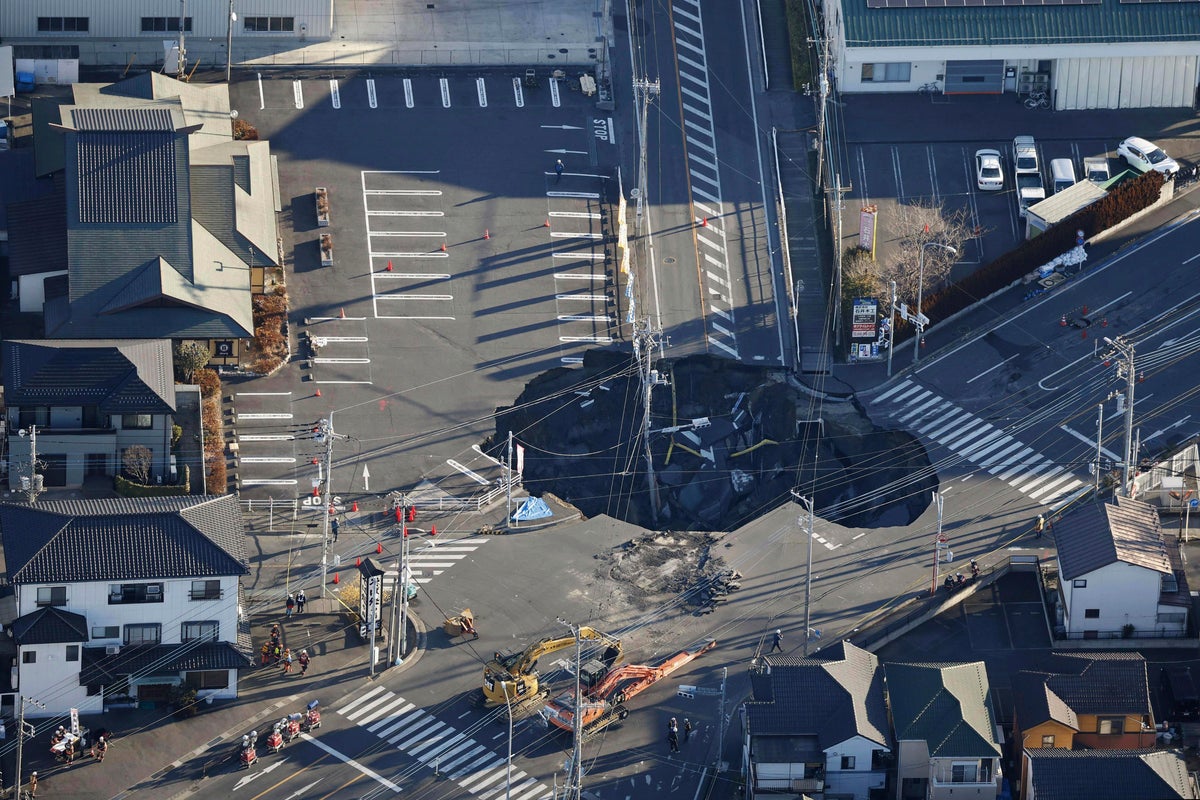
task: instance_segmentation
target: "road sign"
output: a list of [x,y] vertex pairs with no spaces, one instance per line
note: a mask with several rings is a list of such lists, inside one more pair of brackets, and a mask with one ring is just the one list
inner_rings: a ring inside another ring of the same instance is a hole
[[920,313],[916,314],[914,319],[916,324],[920,327],[924,327],[929,324],[930,320],[926,315]]
[[1200,508],[1200,499],[1194,498],[1189,501],[1189,506],[1193,509]]

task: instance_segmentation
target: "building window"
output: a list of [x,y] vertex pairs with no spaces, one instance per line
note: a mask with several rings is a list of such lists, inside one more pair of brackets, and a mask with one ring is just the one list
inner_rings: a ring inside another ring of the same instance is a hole
[[1084,615],[1086,619],[1096,619],[1100,617],[1100,610],[1097,608],[1093,608],[1091,609],[1085,609],[1085,615]]
[[855,770],[855,756],[841,756],[841,770]]
[[1054,748],[1055,744],[1055,735],[1043,735],[1042,738],[1041,748]]
[[91,639],[116,639],[120,637],[120,630],[119,626],[93,626],[91,630]]
[[1102,717],[1098,719],[1098,733],[1104,735],[1118,735],[1123,734],[1124,717]]
[[911,77],[911,64],[906,62],[891,62],[889,63],[864,63],[861,68],[861,82],[909,82]]
[[66,586],[55,586],[53,587],[38,587],[37,592],[37,598],[36,602],[38,606],[67,606]]
[[127,604],[163,602],[163,585],[159,583],[148,583],[144,584],[110,584],[108,604]]
[[65,660],[68,662],[78,662],[80,659],[80,645],[67,645],[65,649]]
[[123,414],[121,418],[123,430],[138,429],[143,430],[153,428],[153,419],[151,414]]
[[244,31],[249,32],[290,32],[294,30],[294,17],[244,17]]
[[[154,32],[179,32],[179,17],[141,17],[141,30],[143,33]],[[184,21],[184,28],[185,32],[191,32],[193,20],[191,17],[186,17]]]
[[38,32],[87,32],[89,28],[89,18],[85,17],[38,17]]
[[196,621],[182,623],[181,638],[182,642],[197,641],[217,641],[219,630],[219,623],[216,621]]
[[205,671],[198,671],[186,672],[184,676],[184,683],[187,688],[198,690],[205,689],[224,689],[229,687],[229,675],[227,670],[209,670]]
[[36,651],[30,650],[22,650],[22,664],[35,664],[37,655]]
[[1074,579],[1073,582],[1073,588],[1087,588],[1087,579]]
[[28,428],[34,425],[44,427],[49,426],[50,412],[49,407],[29,407],[20,409],[18,415],[18,424],[20,428]]
[[129,646],[148,645],[158,645],[161,640],[161,625],[157,623],[147,624],[129,624],[124,626],[124,644]]
[[952,766],[951,781],[954,783],[977,783],[978,764],[975,762],[954,762]]
[[191,600],[209,600],[220,599],[222,594],[219,580],[196,580],[191,582],[190,597]]

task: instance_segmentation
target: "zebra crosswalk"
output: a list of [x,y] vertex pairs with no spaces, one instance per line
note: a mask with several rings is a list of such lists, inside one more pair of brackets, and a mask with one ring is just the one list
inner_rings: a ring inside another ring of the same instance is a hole
[[510,786],[510,800],[544,800],[553,796],[553,790],[521,770],[515,769],[507,780],[508,762],[466,734],[451,727],[385,687],[379,686],[370,690],[338,709],[337,713],[444,776],[481,800],[491,800],[505,795]]
[[[419,585],[425,585],[490,540],[484,537],[442,541],[430,539],[427,545],[416,551],[409,550],[408,562],[409,580]],[[397,560],[387,565],[383,580],[385,591],[393,589],[399,580],[400,564]]]
[[1017,489],[1031,499],[1048,507],[1086,487],[1068,468],[1056,464],[1009,434],[911,380],[906,380],[884,392],[871,401],[899,424],[943,446]]

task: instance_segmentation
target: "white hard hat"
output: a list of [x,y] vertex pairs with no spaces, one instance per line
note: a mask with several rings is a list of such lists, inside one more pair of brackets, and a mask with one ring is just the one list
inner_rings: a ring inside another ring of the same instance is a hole
[[776,629],[775,633],[778,635],[782,635],[782,633],[781,629]]

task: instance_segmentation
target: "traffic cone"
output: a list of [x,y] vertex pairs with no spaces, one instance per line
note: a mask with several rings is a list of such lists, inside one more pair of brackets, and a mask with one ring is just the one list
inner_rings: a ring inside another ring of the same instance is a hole
[[358,506],[357,501],[353,501],[351,511],[354,512],[358,512]]
[[409,534],[408,535],[407,525],[403,525],[402,528],[402,536],[403,538],[407,538]]
[[314,457],[314,458],[311,459],[311,463],[314,465],[318,464],[318,459]]
[[316,388],[314,396],[320,398],[318,397],[322,397],[322,394],[320,388],[318,388],[320,387]]
[[386,271],[390,272],[393,271],[393,264],[391,260],[389,260],[386,267]]
[[431,531],[430,535],[434,537],[437,535],[437,530],[436,525],[432,525],[431,527]]
[[319,496],[319,491],[318,487],[314,487],[312,492],[312,496],[316,497]]
[[381,543],[377,543],[376,552],[378,554],[382,554],[383,550],[382,545]]
[[337,584],[340,582],[339,578],[339,574],[335,572],[332,582],[333,584]]
[[340,308],[339,311],[339,316],[341,319],[345,319],[346,317],[344,310],[344,308]]
[[924,336],[922,336],[920,340],[920,347],[923,348],[926,346],[926,340]]
[[550,227],[550,221],[547,217],[544,222],[543,227],[548,228]]
[[1089,312],[1089,308],[1086,304],[1082,306],[1082,315],[1086,316]]
[[361,564],[361,557],[356,557],[356,562],[355,566],[360,568]]
[[486,240],[490,240],[490,231],[487,229],[485,229],[485,233],[483,238]]
[[336,516],[336,512],[335,505],[331,503],[328,509],[328,513],[332,516]]
[[1087,331],[1086,329],[1082,329],[1081,332],[1081,340],[1084,340],[1088,338]]
[[1108,325],[1107,318],[1103,318],[1101,322],[1101,327],[1106,328]]
[[440,247],[440,251],[443,252],[447,252],[447,248],[445,243],[443,242]]
[[1060,319],[1060,326],[1064,327],[1067,326],[1067,319],[1065,314],[1063,314]]
[[702,217],[700,227],[705,228],[709,227],[708,220],[709,219],[705,216],[706,217]]
[[402,510],[400,507],[396,507],[395,512],[395,519],[397,523],[403,522],[402,514]]

